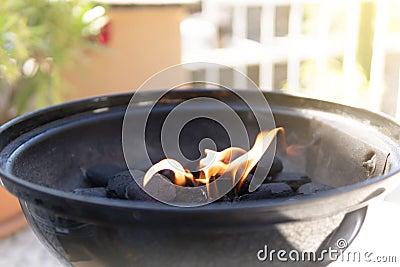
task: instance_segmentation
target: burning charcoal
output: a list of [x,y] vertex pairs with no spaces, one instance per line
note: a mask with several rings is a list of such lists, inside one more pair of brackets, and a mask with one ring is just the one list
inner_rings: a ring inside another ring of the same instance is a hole
[[273,162],[271,166],[271,170],[270,168],[268,176],[271,176],[276,174],[282,171],[283,169],[283,165],[281,159],[279,157],[275,156],[273,160]]
[[134,180],[129,170],[118,173],[111,178],[110,178],[107,185],[107,196],[113,198],[119,198],[124,199],[125,197],[125,192],[128,185]]
[[238,185],[230,191],[224,196],[226,196],[231,200],[236,200],[238,197],[249,193],[248,190],[251,181],[253,177],[253,175],[249,174],[246,178],[241,187],[239,191],[237,191],[237,187]]
[[238,196],[238,194],[235,190],[235,188],[231,190],[222,197],[216,201],[231,201],[235,200]]
[[95,188],[78,188],[73,190],[72,193],[79,195],[89,196],[98,197],[107,197],[106,187],[97,187]]
[[[197,184],[196,182],[189,179],[187,179],[186,182],[185,186],[190,187],[195,187],[200,185],[202,184]],[[199,171],[193,171],[191,172],[194,178],[197,179],[200,177],[201,172]]]
[[154,196],[157,199],[161,201],[170,201],[174,199],[176,195],[176,192],[174,184],[172,184],[170,180],[161,174],[157,174],[153,176],[146,186],[146,192],[137,183],[143,183],[143,180],[145,173],[140,171],[135,170],[133,173],[137,181],[133,181],[126,187],[125,198],[133,200],[145,200],[150,201],[155,200],[150,196]]
[[270,183],[285,183],[289,185],[294,189],[292,190],[296,190],[301,186],[307,183],[310,183],[311,181],[310,177],[306,174],[304,173],[286,172],[282,172],[272,176],[271,180],[267,181]]
[[[167,178],[167,179],[173,183],[175,182],[175,175],[173,171],[171,170],[163,170],[157,173],[159,173],[160,174]],[[198,185],[188,179],[186,182],[185,186],[186,186],[193,187]],[[197,174],[198,176],[198,172],[192,172],[192,174],[196,177]]]
[[308,183],[301,186],[297,189],[297,193],[300,194],[307,195],[328,190],[333,189],[333,187],[323,184],[316,183],[314,182],[310,182],[312,183]]
[[240,197],[240,200],[257,200],[275,198],[285,197],[289,196],[293,194],[293,191],[291,187],[285,183],[271,183],[269,184],[263,184],[255,191],[251,193],[244,195]]
[[[252,179],[253,179],[253,175],[251,174],[249,174],[241,186],[239,190],[237,190],[238,186],[238,185],[230,191],[224,196],[228,197],[231,201],[236,201],[239,197],[250,193],[249,192],[248,190]],[[225,200],[227,199],[225,198],[224,198]]]
[[112,176],[125,170],[125,169],[119,166],[112,164],[98,164],[91,167],[86,170],[86,176],[92,184],[94,186],[99,187],[103,187],[107,186],[108,181]]
[[[282,162],[279,157],[275,156],[273,160],[272,164],[267,176],[272,176],[276,174],[277,174],[283,170],[283,166]],[[257,167],[259,168],[264,168],[264,166],[258,165],[256,165],[251,171],[251,172],[249,173],[254,174]],[[266,173],[266,169],[264,172]],[[262,169],[260,170],[263,171]]]

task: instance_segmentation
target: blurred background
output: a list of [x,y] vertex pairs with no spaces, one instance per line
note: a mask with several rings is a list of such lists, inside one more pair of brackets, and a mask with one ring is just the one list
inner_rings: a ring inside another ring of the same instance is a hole
[[[150,76],[166,67],[184,62],[194,62],[201,61],[218,63],[235,68],[246,74],[263,90],[282,90],[374,109],[393,115],[397,113],[400,59],[400,20],[397,14],[400,9],[399,1],[361,1],[263,0],[206,0],[202,1],[172,1],[159,6],[155,5],[151,6],[109,6],[107,13],[109,17],[109,39],[103,50],[90,55],[86,63],[74,64],[80,71],[68,74],[69,81],[75,88],[71,94],[73,98],[82,96],[75,91],[83,91],[83,96],[136,89]],[[246,80],[235,76],[229,68],[219,69],[198,69],[189,71],[195,80],[206,80],[211,77],[217,77],[225,84],[238,88],[247,88]]]
[[[178,74],[197,80],[219,80],[222,84],[241,89],[249,87],[248,81],[234,72],[232,67],[249,76],[253,82],[263,90],[276,90],[358,106],[400,118],[400,15],[400,2],[395,0],[234,0],[68,0],[0,0],[0,124],[27,112],[53,104],[91,96],[133,91],[154,74],[173,65],[190,62],[210,62],[226,65],[220,68],[207,68],[200,65]],[[18,202],[0,187],[0,236],[11,233],[24,225]],[[13,242],[33,247],[26,241],[31,234],[26,232],[21,236],[2,242],[1,248],[12,246]],[[14,250],[17,257],[26,250],[26,246],[21,246],[21,251]],[[28,261],[19,266],[36,266]],[[46,266],[43,258],[38,257],[41,266]],[[6,261],[4,266],[18,266]],[[155,87],[163,88],[163,80]]]
[[218,79],[225,85],[246,89],[248,82],[229,68],[234,68],[249,76],[262,90],[280,90],[344,103],[384,112],[394,116],[400,116],[399,72],[400,64],[400,3],[394,0],[361,0],[343,1],[291,0],[170,0],[163,1],[147,0],[105,0],[96,2],[85,0],[60,1],[37,0],[4,0],[0,5],[0,54],[0,91],[2,122],[16,115],[50,104],[89,96],[136,90],[148,78],[167,67],[186,62],[210,62],[226,65],[226,68],[193,68],[182,74],[197,80]]
[[109,1],[107,15],[109,19],[107,30],[108,38],[104,49],[93,53],[76,63],[74,71],[68,73],[66,77],[75,90],[69,94],[70,98],[137,89],[150,76],[168,66],[188,62],[212,62],[228,66],[220,69],[192,69],[183,75],[191,75],[194,80],[206,80],[218,78],[223,84],[237,88],[247,88],[246,80],[235,74],[229,67],[234,68],[247,75],[263,90],[280,90],[365,107],[395,116],[400,114],[398,97],[400,58],[400,19],[397,15],[400,8],[400,3],[394,0],[372,1],[355,0],[351,1],[275,0],[241,0],[165,1],[160,5],[152,1],[145,1],[140,5],[132,5],[132,1]]

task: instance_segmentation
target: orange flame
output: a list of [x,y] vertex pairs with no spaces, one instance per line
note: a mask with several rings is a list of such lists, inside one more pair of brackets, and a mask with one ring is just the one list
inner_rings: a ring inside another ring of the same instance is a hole
[[279,132],[283,132],[282,139],[282,144],[286,154],[293,156],[297,155],[309,145],[303,146],[294,145],[288,146],[286,142],[284,128],[280,127],[269,131],[263,131],[258,134],[252,148],[247,153],[244,149],[236,147],[231,147],[219,152],[205,148],[206,157],[200,160],[200,176],[196,179],[191,172],[187,170],[177,161],[173,159],[165,159],[152,166],[146,173],[143,182],[145,187],[155,174],[163,170],[171,170],[175,175],[174,181],[176,185],[184,186],[188,180],[200,184],[206,184],[208,195],[210,195],[210,185],[212,181],[223,175],[231,177],[233,186],[238,183],[237,187],[240,189],[249,173],[257,164]]
[[173,159],[164,159],[159,162],[151,167],[146,173],[144,177],[143,184],[143,186],[146,186],[149,181],[150,181],[152,177],[160,171],[165,170],[171,170],[174,174],[175,184],[182,186],[185,185],[187,179],[193,180],[193,174],[183,168],[183,166],[177,161]]

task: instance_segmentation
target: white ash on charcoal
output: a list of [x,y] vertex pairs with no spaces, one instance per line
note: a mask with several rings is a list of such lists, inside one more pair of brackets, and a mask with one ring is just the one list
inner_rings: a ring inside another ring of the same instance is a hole
[[100,197],[104,198],[107,197],[107,192],[105,187],[96,187],[94,188],[78,188],[73,190],[72,193],[79,195],[95,197]]
[[106,187],[108,183],[108,182],[114,175],[123,171],[127,169],[114,164],[104,163],[106,164],[97,164],[93,166],[92,166],[86,170],[85,174],[87,178],[94,187]]
[[297,194],[305,195],[309,195],[312,194],[329,190],[334,189],[334,188],[328,185],[312,182],[310,183],[308,183],[301,186],[297,189]]
[[244,195],[240,197],[240,201],[251,200],[273,199],[277,198],[286,197],[292,196],[294,193],[292,189],[288,184],[284,183],[271,183],[267,184],[263,184],[255,191],[251,193]]
[[305,173],[289,172],[282,172],[274,175],[268,179],[263,182],[272,183],[285,183],[291,186],[294,191],[296,191],[299,187],[303,185],[311,182],[311,178],[306,174]]

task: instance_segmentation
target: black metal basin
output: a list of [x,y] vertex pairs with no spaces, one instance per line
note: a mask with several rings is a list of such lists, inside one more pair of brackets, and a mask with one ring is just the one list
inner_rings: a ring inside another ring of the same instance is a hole
[[[319,252],[329,249],[338,249],[337,240],[345,239],[349,245],[357,234],[363,222],[369,201],[389,190],[399,183],[400,126],[390,118],[364,110],[322,101],[275,93],[264,93],[272,109],[277,126],[285,126],[289,143],[309,143],[317,132],[321,139],[317,145],[310,147],[304,157],[289,160],[278,148],[277,152],[283,159],[285,168],[296,171],[307,171],[314,181],[330,185],[337,189],[311,195],[272,200],[249,201],[230,204],[214,203],[200,207],[180,208],[158,203],[87,197],[71,194],[72,189],[85,186],[82,171],[95,164],[105,162],[121,164],[125,163],[121,145],[121,131],[123,116],[132,94],[108,96],[77,101],[52,107],[20,117],[2,126],[0,130],[0,180],[4,187],[19,198],[29,223],[43,243],[68,266],[209,266],[277,266],[284,265],[307,266],[325,266],[331,261],[326,256],[313,262],[302,262],[260,261],[256,254],[267,245],[270,250],[276,249]],[[156,119],[150,126],[150,139],[155,140],[164,117],[176,104],[194,97],[205,96],[222,100],[233,107],[246,124],[251,139],[259,132],[246,112],[231,91],[194,89],[170,92],[152,112]],[[229,146],[222,133],[203,127],[204,121],[200,121],[198,127],[194,124],[188,135],[201,132],[213,139],[220,149]],[[155,162],[164,157],[157,142],[152,142],[151,157]],[[375,155],[376,163],[373,171],[362,164]],[[141,95],[142,106],[155,92],[146,92]]]

